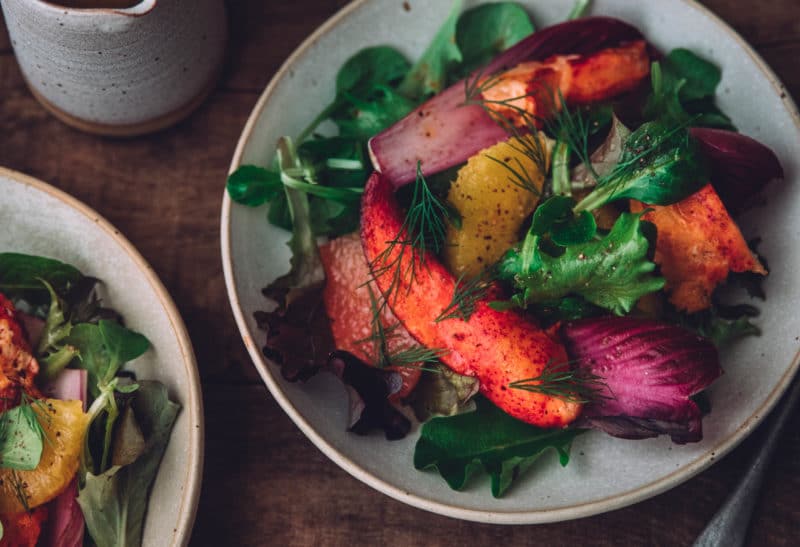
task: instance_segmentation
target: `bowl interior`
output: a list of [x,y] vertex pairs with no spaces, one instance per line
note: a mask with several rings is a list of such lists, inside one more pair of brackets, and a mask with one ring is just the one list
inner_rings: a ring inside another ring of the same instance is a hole
[[153,346],[147,353],[129,365],[139,378],[159,380],[169,388],[171,398],[182,405],[150,497],[143,542],[144,546],[182,545],[188,542],[197,502],[202,471],[202,403],[195,360],[185,327],[170,298],[153,272],[131,245],[111,226],[91,210],[60,192],[38,181],[0,168],[0,215],[3,225],[0,235],[0,252],[10,251],[48,256],[74,265],[83,272],[103,280],[101,290],[104,301],[123,315],[127,326],[147,336]]
[[[800,249],[791,243],[799,229],[800,195],[790,190],[799,177],[800,131],[796,110],[772,74],[736,34],[698,4],[685,0],[662,0],[658,3],[597,0],[591,13],[619,17],[639,27],[653,44],[662,50],[685,46],[724,67],[717,101],[742,132],[764,142],[778,154],[786,172],[786,182],[772,186],[768,207],[754,212],[741,221],[746,238],[762,236],[761,250],[773,268],[765,286],[769,299],[757,303],[763,312],[758,321],[764,335],[738,343],[721,354],[726,373],[711,389],[713,411],[704,421],[705,439],[700,443],[680,447],[664,439],[630,442],[595,433],[580,436],[573,446],[571,463],[563,470],[548,456],[502,499],[492,499],[485,481],[474,481],[464,493],[453,493],[438,476],[413,470],[412,457],[416,434],[391,444],[378,435],[363,438],[345,433],[348,403],[343,388],[332,378],[321,376],[304,385],[287,384],[259,350],[264,338],[254,322],[252,313],[266,306],[259,289],[289,269],[288,233],[267,224],[265,208],[253,209],[234,204],[225,196],[222,219],[223,260],[231,301],[243,338],[265,382],[293,420],[323,451],[353,475],[393,497],[422,508],[460,518],[503,523],[537,523],[581,517],[627,505],[666,490],[702,470],[744,438],[777,400],[797,367],[797,322],[794,311],[800,299],[800,285],[794,282],[793,265],[800,261]],[[293,55],[262,96],[242,136],[232,167],[242,164],[269,165],[279,136],[298,134],[321,108],[333,100],[335,72],[351,54],[366,46],[391,44],[415,60],[420,54],[450,10],[450,2],[397,2],[393,0],[356,1],[316,33]],[[538,28],[564,20],[571,3],[558,0],[523,1]],[[465,8],[479,3],[467,0]]]

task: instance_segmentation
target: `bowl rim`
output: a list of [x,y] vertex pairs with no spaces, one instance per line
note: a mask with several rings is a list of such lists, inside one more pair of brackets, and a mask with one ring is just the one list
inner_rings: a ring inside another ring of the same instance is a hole
[[[273,396],[284,411],[321,452],[352,476],[373,488],[399,501],[424,510],[449,517],[477,522],[499,524],[541,524],[558,522],[587,517],[619,509],[643,501],[673,488],[697,475],[732,450],[750,434],[770,412],[787,389],[800,366],[799,348],[786,371],[760,407],[738,427],[736,431],[692,462],[660,478],[627,491],[590,502],[542,510],[522,510],[484,511],[460,507],[457,503],[436,502],[410,493],[377,477],[351,460],[320,435],[291,402],[270,369],[270,365],[250,335],[234,278],[231,245],[231,214],[233,203],[225,190],[222,199],[220,236],[224,278],[233,314],[244,343],[259,374]],[[251,137],[256,125],[278,84],[290,71],[299,58],[321,38],[333,30],[355,10],[370,0],[354,0],[332,16],[303,41],[284,62],[271,79],[252,110],[239,139],[229,169],[229,174],[240,166],[244,150]],[[678,0],[690,8],[699,10],[712,24],[735,40],[773,87],[796,126],[800,130],[800,113],[794,101],[776,74],[742,36],[708,8],[695,0]]]
[[170,324],[177,337],[188,382],[189,400],[182,403],[184,412],[188,412],[190,422],[189,431],[188,463],[184,480],[177,522],[172,533],[172,546],[184,546],[188,544],[196,515],[200,492],[204,460],[204,419],[202,394],[197,365],[191,341],[182,318],[172,298],[150,265],[128,239],[100,214],[76,198],[59,189],[32,176],[0,166],[0,176],[22,185],[31,187],[52,197],[89,219],[118,245],[132,260],[153,290],[167,314]]

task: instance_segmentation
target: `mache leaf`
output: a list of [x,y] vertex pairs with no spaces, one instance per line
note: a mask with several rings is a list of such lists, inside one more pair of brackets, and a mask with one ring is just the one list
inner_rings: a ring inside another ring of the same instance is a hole
[[172,428],[181,406],[170,401],[166,387],[157,382],[141,382],[139,391],[132,403],[134,414],[146,441],[145,449],[132,464],[123,467],[115,466],[100,475],[86,473],[85,484],[80,490],[78,498],[90,534],[97,545],[140,545],[150,489],[167,446]]
[[74,326],[65,341],[69,345],[77,348],[80,358],[80,366],[88,371],[90,380],[89,385],[90,392],[94,398],[100,394],[100,386],[111,381],[124,364],[142,355],[149,347],[149,341],[142,335],[126,328],[113,321],[101,320],[98,324],[82,323]]
[[406,75],[411,65],[402,53],[392,47],[384,46],[364,48],[348,59],[338,72],[336,79],[336,85],[337,95],[346,93],[353,97],[363,99],[368,97],[376,87],[399,82]]
[[243,165],[229,175],[227,182],[227,190],[232,200],[241,204],[254,207],[271,201],[281,192],[283,187],[279,173],[253,165]]
[[512,46],[533,32],[534,28],[529,15],[520,5],[514,2],[499,2],[481,5],[466,11],[459,17],[456,27],[456,42],[461,52],[463,59],[455,79],[459,79],[493,59],[496,55]]
[[409,99],[387,86],[383,85],[375,87],[370,100],[360,100],[349,96],[348,105],[331,115],[331,119],[337,124],[340,137],[361,139],[366,140],[385,129],[404,117],[415,108],[416,102]]
[[452,489],[461,490],[472,475],[482,469],[491,477],[491,490],[494,497],[501,497],[516,479],[536,461],[548,449],[556,449],[562,466],[568,465],[571,442],[582,431],[576,430],[541,429],[512,418],[483,398],[477,398],[475,411],[450,417],[434,418],[423,425],[415,450],[414,465],[417,470],[435,468]]
[[644,225],[638,214],[622,213],[609,234],[599,240],[567,247],[562,255],[554,257],[546,253],[540,253],[542,264],[537,270],[525,269],[520,250],[514,249],[510,250],[499,265],[499,274],[501,278],[513,283],[519,292],[512,297],[512,302],[521,307],[526,307],[531,303],[550,302],[569,295],[579,295],[592,304],[608,309],[619,315],[629,312],[641,296],[663,289],[664,280],[651,274],[656,266],[648,259],[649,241],[642,229]]
[[24,254],[7,252],[9,253],[0,253],[0,291],[10,297],[23,298],[34,304],[39,304],[47,301],[48,290],[42,280],[46,281],[58,291],[63,291],[71,284],[83,277],[80,271],[71,265],[49,258]]
[[450,14],[433,39],[431,43],[421,57],[412,67],[399,86],[398,91],[410,99],[419,100],[442,91],[445,87],[448,69],[461,62],[463,58],[456,41],[456,28],[463,1],[455,0]]
[[651,79],[653,90],[647,102],[644,112],[646,118],[652,120],[659,119],[677,123],[690,123],[694,126],[716,127],[736,130],[730,119],[715,105],[714,96],[721,79],[721,70],[714,64],[700,57],[688,49],[679,48],[671,51],[662,61],[652,64]]

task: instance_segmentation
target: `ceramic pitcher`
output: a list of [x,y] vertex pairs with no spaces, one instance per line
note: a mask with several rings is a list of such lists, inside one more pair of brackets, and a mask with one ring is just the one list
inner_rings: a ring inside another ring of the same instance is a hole
[[212,89],[222,63],[227,33],[224,0],[0,0],[11,40],[19,65],[31,91],[44,107],[64,122],[83,130],[99,134],[125,136],[155,131],[178,121],[197,107]]

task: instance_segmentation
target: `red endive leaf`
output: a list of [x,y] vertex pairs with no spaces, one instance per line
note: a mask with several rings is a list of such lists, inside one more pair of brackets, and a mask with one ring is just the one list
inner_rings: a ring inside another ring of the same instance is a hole
[[615,436],[626,438],[643,438],[668,433],[676,443],[695,442],[702,438],[701,415],[700,410],[690,397],[706,388],[722,373],[716,348],[710,341],[680,327],[651,320],[626,317],[601,317],[567,323],[560,329],[567,351],[576,368],[585,373],[600,377],[604,383],[602,397],[584,407],[581,425],[601,429]]
[[767,146],[747,136],[731,131],[707,128],[691,128],[691,134],[696,140],[711,169],[711,182],[730,213],[736,214],[759,202],[756,197],[771,180],[784,178],[783,169],[775,153]]

